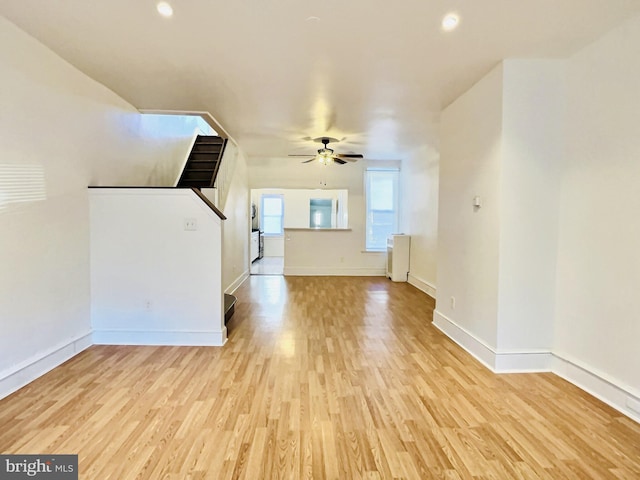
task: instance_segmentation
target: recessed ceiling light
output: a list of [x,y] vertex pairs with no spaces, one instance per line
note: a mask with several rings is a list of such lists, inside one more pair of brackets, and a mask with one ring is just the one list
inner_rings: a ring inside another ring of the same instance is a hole
[[450,13],[452,14],[448,14],[443,18],[442,22],[442,26],[443,30],[447,31],[451,31],[455,29],[458,25],[460,20],[458,16],[456,14]]
[[165,2],[161,2],[157,4],[157,10],[162,16],[167,17],[171,17],[173,14],[173,9],[169,3]]

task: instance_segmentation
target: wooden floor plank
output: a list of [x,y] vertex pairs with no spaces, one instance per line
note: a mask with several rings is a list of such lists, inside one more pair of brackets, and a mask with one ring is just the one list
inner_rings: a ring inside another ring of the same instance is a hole
[[0,452],[5,453],[79,453],[80,479],[259,479],[263,478],[316,479],[331,478],[508,479],[640,478],[640,425],[553,374],[494,375],[431,325],[434,301],[411,286],[381,278],[253,276],[238,289],[235,314],[229,323],[229,340],[224,347],[166,347],[94,346],[0,402]]

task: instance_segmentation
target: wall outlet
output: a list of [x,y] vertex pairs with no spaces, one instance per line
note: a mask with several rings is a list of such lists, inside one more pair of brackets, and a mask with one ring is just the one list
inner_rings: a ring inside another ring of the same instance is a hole
[[450,306],[452,310],[455,310],[456,304],[456,300],[454,296],[451,296],[450,299]]
[[145,311],[150,312],[152,311],[152,302],[150,300],[146,300],[145,303]]
[[340,257],[340,263],[344,263],[344,257]]
[[197,231],[198,227],[197,223],[197,219],[193,218],[185,218],[184,221],[184,230],[187,231]]

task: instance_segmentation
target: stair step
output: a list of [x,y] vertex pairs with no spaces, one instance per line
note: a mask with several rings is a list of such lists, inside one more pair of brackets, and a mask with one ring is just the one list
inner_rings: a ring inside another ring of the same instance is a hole
[[188,167],[187,167],[184,173],[186,174],[190,173],[199,174],[207,174],[211,175],[214,169],[212,168],[197,168],[199,167],[194,168],[192,166]]
[[214,144],[196,144],[198,143],[194,144],[194,149],[198,151],[220,151],[222,145]]
[[195,143],[198,144],[219,145],[223,144],[223,140],[219,137],[198,136]]
[[203,155],[199,155],[195,154],[192,152],[189,157],[189,161],[198,162],[212,163],[213,164],[217,163],[218,157],[219,156],[209,155],[210,154]]
[[201,177],[205,176],[210,179],[212,175],[214,170],[212,169],[198,169],[188,168],[183,175],[188,176],[189,174],[194,175]]
[[219,169],[222,156],[227,141],[217,136],[198,136],[189,155],[187,163],[181,175],[178,186],[182,187],[201,188],[209,188],[214,186],[216,177]]
[[192,148],[197,152],[203,153],[212,152],[219,152],[221,149],[221,145],[213,145],[207,144],[203,145],[201,144],[197,144]]
[[199,172],[206,171],[213,172],[215,169],[215,165],[208,165],[203,163],[197,164],[192,163],[186,166],[187,171],[201,171]]
[[218,161],[213,161],[210,159],[203,159],[190,157],[188,163],[203,164],[209,164],[213,166],[215,166],[217,162]]
[[235,310],[235,304],[237,301],[237,297],[229,294],[224,294],[224,302],[225,322],[225,326],[228,321],[233,315]]
[[205,182],[196,180],[183,180],[180,185],[181,187],[192,188],[210,188],[210,186],[209,182]]
[[187,170],[183,173],[182,180],[195,180],[211,182],[213,174],[213,172],[209,171],[199,171]]
[[206,172],[202,173],[190,171],[186,171],[183,176],[183,180],[189,181],[190,180],[205,180],[210,183],[212,176],[211,172]]

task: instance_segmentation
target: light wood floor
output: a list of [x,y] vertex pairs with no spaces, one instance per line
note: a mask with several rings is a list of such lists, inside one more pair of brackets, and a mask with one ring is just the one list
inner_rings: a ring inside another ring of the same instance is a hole
[[0,452],[5,453],[79,453],[81,479],[268,479],[275,478],[352,479],[433,478],[456,479],[640,479],[640,426],[552,374],[493,375],[430,325],[434,302],[408,284],[394,284],[383,278],[305,278],[254,276],[237,291],[238,302],[227,345],[220,348],[95,346],[0,402]]
[[251,275],[283,275],[284,269],[284,257],[280,256],[281,257],[264,257],[253,262],[250,267],[250,271]]

